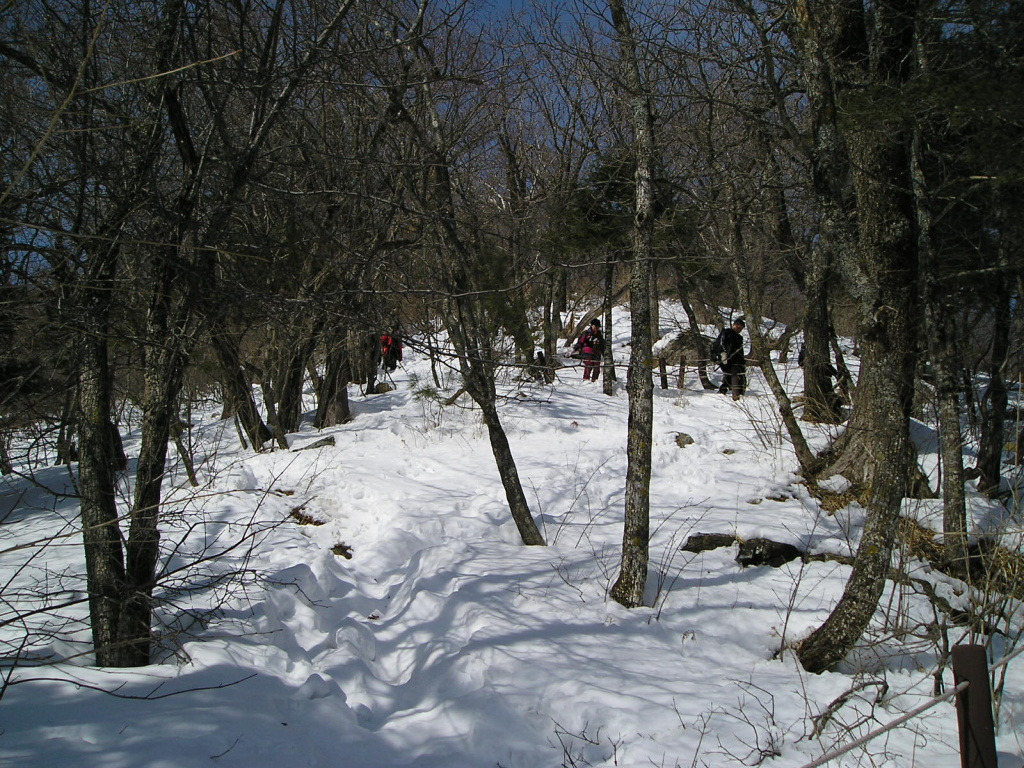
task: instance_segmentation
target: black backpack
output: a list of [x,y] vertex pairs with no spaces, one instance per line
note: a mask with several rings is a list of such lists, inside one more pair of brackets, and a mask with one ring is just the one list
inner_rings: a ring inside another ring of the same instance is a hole
[[724,333],[724,329],[716,339],[713,343],[710,349],[710,353],[712,357],[716,357],[720,354],[725,351],[722,341],[722,337]]

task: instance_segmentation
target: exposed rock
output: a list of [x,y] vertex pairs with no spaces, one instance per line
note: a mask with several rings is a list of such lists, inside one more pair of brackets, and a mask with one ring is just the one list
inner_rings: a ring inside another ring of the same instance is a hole
[[762,538],[754,538],[740,542],[740,548],[736,560],[743,567],[766,565],[773,567],[779,567],[788,562],[802,557],[802,552],[795,546]]
[[736,540],[735,536],[729,534],[709,533],[697,533],[688,537],[686,541],[680,548],[683,551],[698,553],[732,545]]
[[331,548],[332,553],[337,556],[347,559],[352,559],[353,555],[352,547],[342,542],[340,542]]
[[779,567],[785,563],[804,556],[802,552],[795,546],[762,538],[756,538],[740,541],[734,535],[715,533],[698,533],[690,536],[680,548],[684,551],[697,553],[730,546],[739,541],[739,551],[736,560],[743,567],[763,565]]

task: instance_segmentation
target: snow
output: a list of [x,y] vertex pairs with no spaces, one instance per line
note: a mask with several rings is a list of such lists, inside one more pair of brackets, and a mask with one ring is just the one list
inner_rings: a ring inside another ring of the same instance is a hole
[[[449,407],[432,396],[429,360],[411,348],[394,378],[395,391],[366,397],[351,389],[354,422],[318,432],[307,426],[282,450],[257,455],[239,448],[233,425],[219,421],[214,410],[195,421],[201,487],[192,489],[173,456],[161,538],[171,579],[158,615],[164,637],[159,663],[135,671],[89,667],[84,603],[29,619],[37,629],[63,616],[61,636],[34,636],[25,658],[48,663],[17,666],[0,702],[0,765],[121,768],[340,766],[348,768],[541,768],[563,766],[800,766],[931,699],[937,651],[923,636],[930,608],[914,589],[894,584],[883,597],[868,646],[840,671],[809,676],[785,648],[821,624],[841,593],[850,569],[834,560],[741,569],[735,545],[695,554],[679,548],[695,532],[770,538],[818,553],[851,555],[865,518],[859,505],[824,513],[794,473],[796,466],[767,386],[752,369],[748,396],[737,402],[702,388],[691,370],[683,390],[656,388],[651,493],[652,542],[647,607],[628,611],[606,597],[618,569],[622,530],[627,400],[622,381],[611,398],[569,366],[552,386],[509,379],[500,411],[531,507],[549,547],[523,547],[511,520],[480,415],[464,397]],[[67,490],[67,468],[40,470],[34,484],[11,475],[0,484],[0,566],[7,622],[26,590],[49,590],[82,597],[82,555],[73,499],[44,490]],[[947,701],[830,764],[959,767],[955,710]],[[1000,767],[1024,766],[1024,675],[1020,661],[1008,665],[999,714]],[[959,583],[912,562],[916,578],[931,577],[949,601],[966,599]],[[628,314],[616,311],[613,347],[620,363],[628,357]],[[862,689],[816,733],[814,717],[857,685]],[[667,303],[660,314],[666,334],[686,320]],[[920,505],[918,519],[929,526],[941,521],[941,507]],[[799,388],[799,368],[782,367],[787,387]],[[23,627],[9,622],[1,635],[9,647]],[[971,497],[980,518],[994,519],[992,507]],[[324,523],[300,526],[293,509]],[[329,435],[336,445],[298,451]],[[972,641],[962,629],[950,628],[950,641]],[[840,493],[847,482],[839,476],[827,484]],[[196,556],[213,551],[221,557],[196,564]],[[680,432],[695,442],[680,448]]]

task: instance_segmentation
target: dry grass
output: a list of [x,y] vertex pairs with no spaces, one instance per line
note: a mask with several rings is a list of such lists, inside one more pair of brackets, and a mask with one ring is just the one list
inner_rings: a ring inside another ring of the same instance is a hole
[[317,526],[324,525],[325,522],[311,516],[305,512],[305,505],[301,505],[292,509],[289,514],[299,525],[310,525]]
[[968,547],[968,558],[954,557],[945,551],[935,532],[922,526],[915,521],[901,518],[899,536],[909,555],[927,562],[946,574],[963,580],[978,588],[998,593],[1004,596],[1024,600],[1024,555],[998,545],[991,539],[981,539]]
[[857,489],[853,488],[840,493],[826,489],[814,483],[809,482],[804,484],[810,496],[818,501],[822,509],[832,515],[852,503],[861,499]]

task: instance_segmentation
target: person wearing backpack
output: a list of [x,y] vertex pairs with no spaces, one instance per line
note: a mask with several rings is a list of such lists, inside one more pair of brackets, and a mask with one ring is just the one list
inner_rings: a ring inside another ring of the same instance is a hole
[[382,366],[387,373],[393,372],[396,368],[398,364],[403,358],[403,346],[402,341],[397,329],[388,334],[381,335],[381,344]]
[[587,329],[582,334],[574,347],[575,350],[581,354],[583,361],[583,379],[597,381],[599,376],[601,359],[604,343],[599,319],[594,318]]
[[745,327],[745,323],[741,318],[737,318],[729,327],[724,328],[712,346],[711,351],[713,357],[720,365],[723,375],[719,393],[727,394],[731,391],[733,400],[738,400],[744,394],[746,384],[745,361],[742,332]]

